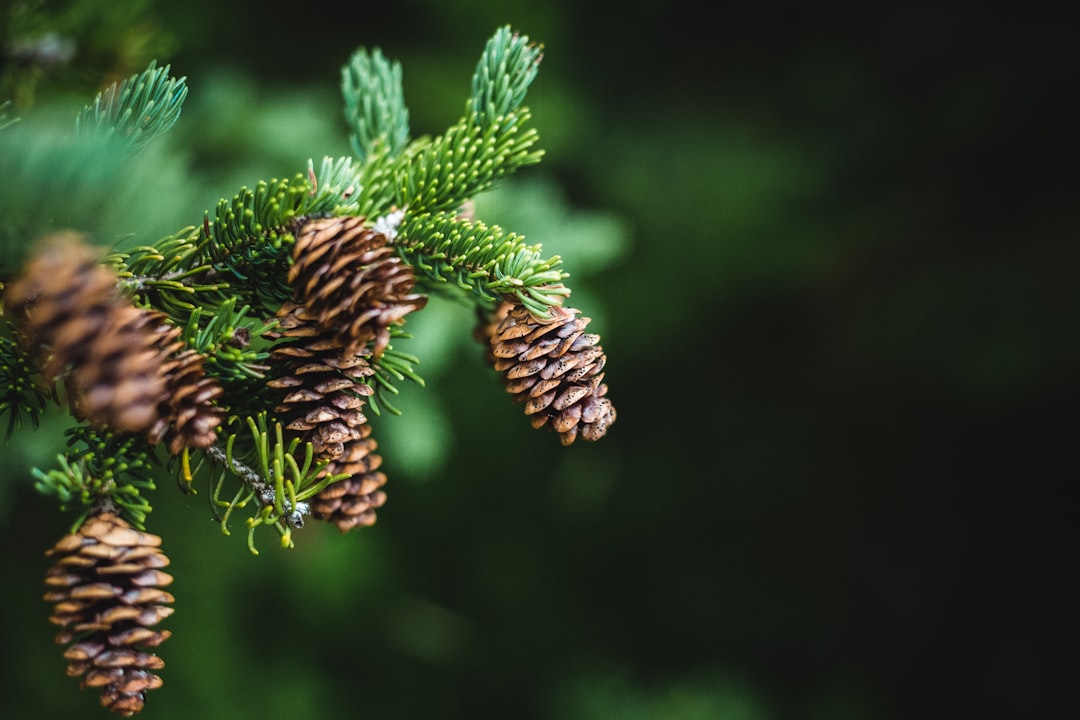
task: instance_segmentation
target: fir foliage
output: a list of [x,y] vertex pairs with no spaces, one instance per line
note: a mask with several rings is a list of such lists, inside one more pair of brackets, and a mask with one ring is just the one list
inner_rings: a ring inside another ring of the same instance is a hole
[[385,153],[391,157],[399,155],[409,141],[409,113],[404,99],[401,63],[389,61],[378,47],[369,52],[366,48],[358,48],[342,71],[341,89],[344,100],[345,119],[351,129],[350,142],[355,156],[362,162]]
[[[229,417],[216,444],[208,448],[173,446],[173,467],[182,486],[191,490],[199,468],[217,468],[207,472],[214,497],[221,498],[226,479],[239,480],[240,490],[226,505],[228,518],[266,487],[274,488],[275,503],[258,502],[248,522],[284,528],[283,496],[295,502],[325,480],[309,456],[311,450],[265,413],[274,404],[266,385],[275,347],[283,341],[273,332],[277,310],[298,297],[289,280],[299,230],[317,218],[347,216],[364,219],[412,269],[419,292],[452,292],[484,309],[509,301],[542,318],[570,294],[559,256],[544,257],[541,247],[514,233],[469,217],[462,209],[470,200],[510,174],[542,158],[524,99],[542,58],[540,46],[505,26],[488,40],[476,66],[464,114],[439,137],[411,139],[400,65],[376,50],[358,49],[342,69],[341,90],[354,156],[309,161],[306,172],[259,182],[219,201],[201,220],[154,243],[109,252],[102,261],[116,272],[119,291],[137,306],[163,315],[161,334],[175,327],[181,347],[196,354],[210,382],[225,389],[215,402]],[[80,191],[106,182],[114,170],[177,122],[187,93],[186,81],[153,62],[144,70],[103,90],[76,118],[74,131],[58,145],[42,140],[39,133],[15,139],[22,149],[5,157],[10,176],[17,178],[40,165],[67,168],[42,194],[56,196],[58,183],[67,182]],[[373,415],[403,412],[394,401],[400,382],[424,383],[417,369],[421,359],[393,346],[407,336],[401,319],[390,324],[386,338],[361,350],[371,367],[369,404]],[[3,410],[13,430],[26,419],[33,426],[51,392],[33,382],[34,369],[13,340],[5,336],[2,352]],[[115,468],[83,472],[74,452],[61,470],[39,474],[39,487],[66,502],[127,483]],[[79,438],[100,453],[110,428],[88,427]],[[0,244],[5,267],[21,263],[26,251]],[[359,289],[349,292],[367,298],[371,291]],[[150,510],[141,500],[130,507]],[[10,125],[0,137],[14,135]]]
[[25,344],[17,338],[18,332],[10,322],[4,321],[0,336],[0,417],[7,414],[6,438],[10,440],[16,428],[28,421],[36,431],[44,413],[54,397],[51,387],[42,384],[40,380],[41,369],[34,358],[26,350]]
[[34,468],[35,487],[39,492],[56,497],[62,509],[75,508],[81,510],[80,521],[95,508],[110,505],[120,509],[122,516],[141,530],[152,507],[145,494],[156,489],[154,478],[159,464],[154,449],[141,437],[95,430],[87,425],[79,425],[66,431],[68,448],[66,452],[57,456],[57,467],[47,471]]
[[558,255],[544,260],[539,246],[526,244],[524,238],[478,221],[470,221],[454,213],[407,215],[400,232],[405,239],[401,243],[402,250],[429,282],[450,283],[473,294],[486,303],[493,303],[503,296],[511,295],[535,313],[546,314],[548,306],[557,305],[570,291],[560,284],[567,274],[558,269],[561,262]]
[[146,70],[104,90],[76,118],[76,134],[89,136],[99,134],[120,139],[121,147],[128,152],[136,152],[153,139],[170,129],[179,117],[182,105],[187,94],[185,78],[174,78],[169,75],[170,66],[158,67],[152,60]]

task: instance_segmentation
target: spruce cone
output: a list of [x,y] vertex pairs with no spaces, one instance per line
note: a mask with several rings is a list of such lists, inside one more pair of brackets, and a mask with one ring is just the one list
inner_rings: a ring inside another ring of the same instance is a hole
[[579,435],[587,441],[594,441],[604,436],[616,417],[614,406],[606,396],[607,386],[602,381],[606,358],[597,335],[583,332],[590,319],[579,315],[576,309],[551,307],[549,319],[537,319],[523,305],[506,303],[496,310],[496,316],[506,313],[497,326],[479,324],[474,334],[480,338],[487,337],[495,369],[503,374],[506,389],[516,402],[522,402],[534,428],[540,428],[550,422],[565,447],[571,445]]
[[333,523],[343,532],[358,525],[372,525],[375,521],[375,509],[385,503],[386,495],[379,489],[386,481],[385,474],[374,471],[381,465],[382,457],[374,453],[376,442],[369,437],[371,428],[361,410],[372,389],[365,380],[375,373],[364,357],[348,354],[336,334],[319,329],[316,319],[307,309],[294,303],[285,303],[277,314],[280,330],[267,334],[273,338],[285,338],[270,354],[274,364],[282,373],[266,384],[287,393],[275,410],[290,431],[303,440],[311,442],[317,458],[330,460],[324,474],[348,473],[350,477],[330,484],[311,500],[312,516]]
[[374,343],[372,354],[377,360],[390,341],[390,325],[401,322],[405,315],[426,305],[427,297],[411,293],[416,282],[411,266],[399,257],[385,235],[365,226],[363,217],[332,217],[307,221],[297,233],[288,280],[294,289],[296,300],[307,308],[322,329],[334,332],[342,346],[344,356],[350,357],[362,351],[368,343]]
[[201,355],[184,348],[180,329],[169,324],[163,313],[135,307],[117,293],[117,276],[99,263],[98,254],[72,233],[58,234],[29,262],[22,276],[6,289],[5,300],[25,325],[28,338],[52,352],[42,371],[50,381],[64,373],[73,413],[95,425],[126,433],[145,433],[152,444],[166,439],[171,453],[176,454],[186,447],[206,448],[216,440],[215,429],[221,424],[224,413],[211,402],[224,392],[217,382],[205,376]]
[[267,383],[270,387],[287,391],[287,395],[275,409],[288,429],[298,434],[302,440],[311,442],[317,458],[334,460],[344,456],[346,444],[362,438],[362,426],[368,421],[361,411],[364,401],[374,391],[363,381],[374,373],[368,362],[358,355],[343,357],[343,348],[337,338],[319,330],[313,317],[304,307],[286,302],[277,314],[280,330],[268,334],[272,337],[281,337],[289,339],[273,349],[270,359],[282,374]]
[[72,677],[82,676],[81,688],[101,688],[101,705],[118,715],[131,716],[143,710],[146,692],[163,684],[154,671],[164,667],[163,660],[146,649],[157,647],[171,635],[169,631],[152,629],[172,613],[173,596],[160,588],[172,583],[173,577],[159,569],[170,563],[160,548],[161,540],[158,536],[136,530],[112,512],[105,512],[89,518],[76,533],[65,535],[46,554],[57,559],[47,574],[45,600],[56,604],[50,621],[62,628],[54,640],[68,646],[63,656],[69,661],[67,674]]
[[97,426],[107,425],[120,432],[142,432],[157,420],[157,404],[165,394],[165,381],[161,371],[161,353],[152,329],[154,323],[116,293],[116,274],[100,264],[98,255],[74,233],[56,234],[28,263],[22,275],[6,288],[5,303],[14,312],[30,340],[51,352],[42,370],[47,379],[54,380],[70,368],[67,386],[73,391],[71,400],[76,412]]

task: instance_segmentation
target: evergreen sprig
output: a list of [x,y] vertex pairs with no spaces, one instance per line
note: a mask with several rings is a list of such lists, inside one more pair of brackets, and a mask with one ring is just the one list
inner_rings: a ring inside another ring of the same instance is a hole
[[183,325],[194,311],[225,302],[228,297],[229,283],[215,274],[211,263],[204,261],[201,252],[205,241],[201,235],[201,228],[187,227],[171,236],[163,238],[153,245],[138,246],[122,252],[112,252],[103,261],[113,267],[120,279],[121,289],[131,296],[137,304],[164,312],[175,324]]
[[52,388],[43,386],[39,381],[40,367],[33,357],[27,353],[24,343],[19,341],[17,330],[6,319],[0,327],[0,417],[7,415],[6,439],[10,440],[15,430],[27,420],[35,430],[39,427],[40,419],[55,396]]
[[154,450],[142,437],[95,429],[83,424],[66,430],[68,451],[57,456],[59,467],[46,471],[34,467],[35,487],[42,494],[56,496],[62,509],[77,506],[88,512],[94,507],[110,503],[118,509],[130,523],[141,529],[152,506],[142,493],[156,489],[154,478],[158,464]]
[[[311,511],[306,501],[328,485],[343,476],[321,474],[327,463],[315,459],[311,443],[302,443],[297,437],[286,441],[281,423],[269,419],[265,411],[252,416],[230,416],[225,442],[207,449],[206,454],[211,461],[209,477],[212,489],[211,496],[213,505],[222,511],[218,518],[223,534],[230,535],[229,522],[233,514],[253,503],[253,510],[245,522],[248,532],[248,546],[251,553],[258,554],[254,539],[256,529],[263,526],[273,527],[280,533],[282,547],[293,547],[292,529],[303,527],[305,516]],[[230,499],[222,496],[226,483],[231,478],[239,480],[239,486]]]
[[560,283],[568,275],[559,269],[561,261],[558,256],[542,259],[539,245],[527,245],[522,237],[504,231],[499,227],[465,219],[453,213],[406,215],[399,230],[399,244],[404,254],[428,281],[439,283],[450,282],[478,297],[483,303],[492,304],[507,296],[512,296],[538,314],[545,315],[549,306],[560,304],[570,291]]
[[234,198],[220,200],[213,214],[206,213],[203,228],[208,240],[206,250],[213,267],[229,278],[234,291],[247,292],[246,303],[270,310],[291,296],[291,291],[285,278],[291,258],[293,236],[289,227],[290,221],[301,213],[312,186],[303,175],[298,174],[291,179],[276,179],[259,182],[253,190],[244,186]]
[[527,89],[535,78],[542,55],[538,46],[505,26],[497,30],[487,43],[474,71],[471,96],[467,102],[465,115],[442,135],[416,152],[405,171],[400,187],[398,203],[414,212],[438,212],[456,209],[466,200],[494,186],[497,181],[520,168],[541,161],[543,150],[532,150],[539,138],[536,130],[526,126],[532,115],[522,104]]
[[384,153],[391,157],[397,156],[409,142],[409,112],[404,99],[400,62],[388,60],[379,48],[370,50],[359,48],[342,69],[341,85],[345,118],[351,130],[350,143],[356,158],[362,162],[373,156],[378,156]]
[[522,167],[540,162],[543,150],[531,150],[538,140],[536,129],[524,127],[531,116],[527,110],[522,109],[487,123],[477,122],[479,115],[464,118],[413,156],[402,177],[398,197],[398,204],[415,212],[436,212],[457,210],[463,202],[492,187],[500,180]]
[[120,139],[123,149],[130,154],[136,152],[147,143],[172,127],[180,116],[182,106],[187,94],[186,77],[174,78],[169,75],[170,65],[158,68],[155,61],[151,61],[148,67],[141,73],[112,84],[96,96],[95,100],[76,117],[76,132],[83,136],[101,135]]
[[516,33],[508,25],[498,29],[487,42],[472,78],[472,94],[469,107],[470,114],[480,125],[491,126],[519,108],[523,102],[529,87],[537,75],[542,56],[542,46],[529,42],[528,37]]
[[[364,188],[376,183],[381,192],[366,191],[373,202],[360,205],[367,214],[382,214],[390,209],[389,202],[417,213],[452,210],[521,167],[540,162],[543,152],[532,148],[539,138],[535,130],[526,126],[532,115],[522,105],[527,90],[536,76],[542,54],[539,47],[507,26],[500,28],[486,44],[472,77],[472,90],[463,116],[438,138],[420,138],[409,142],[408,114],[404,104],[400,66],[385,59],[380,51],[357,50],[343,71],[342,89],[354,150],[363,167]],[[384,183],[392,179],[392,197]]]

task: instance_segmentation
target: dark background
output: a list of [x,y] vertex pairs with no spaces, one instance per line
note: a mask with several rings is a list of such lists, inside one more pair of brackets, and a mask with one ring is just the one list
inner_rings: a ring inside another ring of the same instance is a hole
[[[176,578],[163,688],[150,693],[145,718],[353,717],[678,718],[859,720],[922,717],[1067,717],[1074,706],[1077,533],[1078,265],[1076,17],[972,14],[946,5],[895,5],[833,18],[797,4],[704,12],[687,3],[474,2],[272,6],[254,2],[159,3],[74,61],[86,78],[142,67],[149,52],[188,78],[189,98],[160,165],[172,190],[134,209],[150,237],[190,223],[245,184],[302,170],[308,158],[349,152],[338,92],[339,70],[356,46],[378,47],[402,63],[414,135],[440,132],[459,116],[482,44],[504,23],[545,44],[545,58],[528,100],[547,157],[507,182],[531,202],[558,187],[551,222],[603,228],[607,251],[569,282],[608,354],[607,380],[619,419],[604,440],[562,448],[553,435],[532,431],[469,346],[450,346],[425,389],[402,397],[403,418],[385,418],[389,501],[375,527],[341,537],[331,528],[305,528],[293,550],[280,550],[268,534],[250,556],[240,527],[224,538],[204,502],[161,482],[148,528],[163,536]],[[95,698],[67,677],[41,595],[46,549],[70,522],[32,489],[28,465],[46,463],[57,450],[35,436],[5,447],[0,535],[3,546],[5,669],[0,675],[0,715],[12,719],[104,716]],[[544,237],[543,211],[522,232]]]

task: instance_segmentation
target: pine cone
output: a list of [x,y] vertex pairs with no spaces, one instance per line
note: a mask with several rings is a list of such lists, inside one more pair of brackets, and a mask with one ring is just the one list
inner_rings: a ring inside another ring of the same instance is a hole
[[365,226],[363,217],[333,217],[306,221],[297,232],[288,280],[294,289],[296,302],[307,307],[321,329],[334,332],[348,357],[358,354],[370,343],[374,343],[372,356],[379,359],[389,342],[391,325],[401,322],[405,315],[426,305],[427,297],[410,293],[415,284],[415,277],[411,266],[399,257],[385,235]]
[[21,275],[4,288],[5,307],[26,316],[21,318],[27,333],[33,341],[51,345],[49,341],[60,335],[65,341],[49,360],[45,372],[51,378],[55,378],[69,361],[85,347],[85,340],[102,329],[116,296],[116,275],[99,263],[98,253],[82,242],[82,235],[69,231],[62,231],[43,239],[40,247],[25,266]]
[[[178,391],[174,378],[166,377],[167,370],[175,366],[166,360],[184,346],[178,339],[180,330],[167,324],[162,313],[138,308],[117,293],[117,275],[99,263],[98,254],[74,233],[59,233],[51,237],[28,263],[22,275],[5,290],[5,303],[16,312],[32,342],[50,353],[41,371],[50,382],[64,375],[72,412],[96,426],[124,433],[151,432],[160,423],[170,421],[176,400],[169,395]],[[205,434],[197,434],[197,441],[205,441]]]
[[377,442],[369,437],[371,429],[361,409],[373,391],[366,381],[374,372],[367,360],[359,355],[348,355],[336,334],[319,329],[317,321],[306,308],[287,302],[278,312],[279,329],[267,334],[273,339],[284,340],[270,353],[273,366],[279,369],[279,376],[267,382],[268,386],[287,392],[275,410],[291,433],[311,443],[317,458],[330,461],[322,473],[333,475],[347,473],[350,477],[331,483],[311,500],[312,516],[333,523],[343,532],[358,525],[372,525],[375,521],[374,509],[385,503],[385,493],[377,489],[386,482],[385,474],[374,471],[382,464],[381,456],[373,453]]
[[163,684],[154,671],[162,668],[165,662],[147,649],[157,647],[171,635],[169,631],[152,629],[172,613],[173,596],[160,588],[172,583],[173,577],[159,569],[169,564],[169,559],[160,549],[161,540],[158,536],[136,530],[112,512],[106,512],[91,517],[83,523],[77,532],[63,536],[45,555],[57,559],[47,574],[45,600],[56,604],[50,621],[62,628],[54,640],[59,644],[68,646],[63,656],[69,661],[67,675],[74,677],[82,676],[81,688],[101,688],[101,705],[118,715],[131,716],[143,710],[146,692]]
[[107,426],[119,432],[143,432],[158,419],[158,405],[167,390],[161,366],[169,341],[159,336],[161,329],[151,314],[136,308],[117,294],[117,276],[99,263],[98,254],[73,233],[60,233],[50,238],[28,263],[21,276],[5,289],[5,304],[13,311],[29,340],[50,353],[42,372],[50,382],[68,371],[66,379],[74,412],[97,426]]
[[607,386],[602,381],[606,358],[597,335],[583,332],[590,319],[578,316],[579,310],[556,307],[550,309],[550,318],[537,319],[523,305],[507,303],[508,308],[499,308],[496,313],[505,312],[505,316],[495,329],[480,324],[476,331],[477,337],[489,337],[490,357],[494,359],[494,368],[503,374],[506,389],[516,402],[522,402],[534,428],[541,428],[550,421],[564,446],[571,445],[579,435],[590,442],[604,436],[616,417],[614,406],[606,396]]

